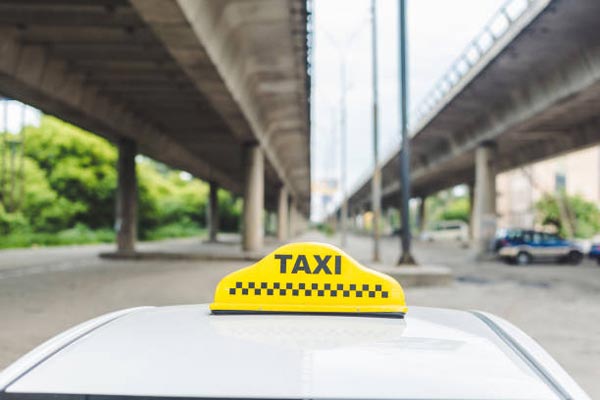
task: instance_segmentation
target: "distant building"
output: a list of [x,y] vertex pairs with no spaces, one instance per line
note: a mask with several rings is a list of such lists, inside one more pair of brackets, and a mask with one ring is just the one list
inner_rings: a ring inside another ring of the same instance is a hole
[[497,210],[499,215],[498,222],[498,227],[510,227],[535,228],[535,203],[547,193],[553,194],[563,189],[570,195],[580,195],[587,200],[595,202],[600,206],[600,146],[575,152],[559,157],[521,167],[498,175],[496,180],[497,190]]

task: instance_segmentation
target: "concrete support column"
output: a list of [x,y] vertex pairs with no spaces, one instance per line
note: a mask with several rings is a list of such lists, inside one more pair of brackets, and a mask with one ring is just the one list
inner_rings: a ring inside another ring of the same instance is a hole
[[136,152],[136,143],[128,139],[121,139],[118,144],[119,153],[117,169],[118,171],[118,181],[116,205],[116,219],[115,223],[117,247],[117,253],[131,253],[135,252],[135,243],[137,236],[137,182],[135,160]]
[[337,220],[335,212],[334,214],[329,215],[328,220],[328,224],[334,232],[337,231]]
[[297,211],[298,225],[298,230],[297,234],[299,235],[305,232],[307,228],[307,220],[303,214],[299,211]]
[[475,156],[475,182],[473,216],[473,242],[475,250],[480,254],[487,253],[491,248],[491,243],[494,237],[496,229],[496,189],[495,157],[496,149],[494,143],[486,143],[477,148]]
[[370,231],[367,231],[367,216],[366,214],[370,211],[367,209],[360,209],[357,215],[358,215],[358,227],[357,231],[361,233],[366,233],[370,234]]
[[263,245],[263,236],[264,238],[263,225],[264,191],[264,157],[262,151],[258,145],[249,145],[244,148],[244,167],[245,177],[243,218],[243,250],[250,251],[254,251],[260,249]]
[[266,219],[266,227],[265,232],[269,235],[276,235],[277,233],[277,228],[278,224],[277,217],[277,212],[273,211],[269,212],[268,213]]
[[209,200],[207,210],[207,223],[209,238],[209,242],[216,242],[219,226],[218,198],[218,186],[216,182],[210,180],[209,185]]
[[297,235],[298,227],[298,223],[296,207],[296,201],[293,197],[290,201],[289,206],[289,228],[288,226],[289,237],[292,238],[296,236]]
[[346,197],[342,202],[339,223],[340,228],[341,244],[341,248],[345,247],[347,243],[348,225],[349,220],[348,209],[348,202]]
[[383,211],[382,212],[382,235],[391,235],[392,233],[392,229],[390,221],[391,220],[390,213],[390,208],[388,208]]
[[472,243],[473,242],[473,238],[474,222],[473,218],[474,212],[473,214],[474,206],[474,193],[475,187],[474,182],[470,182],[468,183],[469,205],[469,239]]
[[279,241],[286,241],[288,237],[288,230],[289,214],[288,209],[289,201],[289,197],[287,189],[285,187],[281,187],[279,191],[278,205],[277,226],[277,237]]
[[417,218],[418,216],[418,226],[419,234],[421,234],[425,231],[426,227],[426,199],[428,199],[424,196],[420,198]]

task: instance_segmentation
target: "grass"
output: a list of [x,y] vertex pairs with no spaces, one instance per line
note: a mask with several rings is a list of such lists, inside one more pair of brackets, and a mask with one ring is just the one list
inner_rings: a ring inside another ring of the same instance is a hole
[[174,223],[172,224],[164,225],[150,231],[144,236],[144,240],[149,240],[151,241],[164,239],[175,238],[192,237],[197,236],[204,235],[207,230],[203,228],[191,223]]
[[335,232],[334,230],[329,224],[325,223],[320,223],[316,225],[316,229],[322,233],[329,237],[333,236]]
[[44,246],[74,245],[79,244],[104,243],[114,242],[115,238],[115,234],[112,230],[106,229],[92,230],[83,225],[78,225],[73,228],[54,233],[34,232],[18,232],[5,235],[0,238],[0,248],[18,248]]
[[[115,232],[110,229],[101,229],[93,230],[82,224],[79,224],[72,228],[54,233],[34,232],[17,232],[4,235],[0,237],[0,249],[36,247],[43,246],[55,246],[106,243],[111,243],[115,241]],[[178,238],[198,236],[203,235],[206,231],[205,229],[191,224],[171,224],[159,227],[146,233],[143,239],[151,241],[172,238]]]

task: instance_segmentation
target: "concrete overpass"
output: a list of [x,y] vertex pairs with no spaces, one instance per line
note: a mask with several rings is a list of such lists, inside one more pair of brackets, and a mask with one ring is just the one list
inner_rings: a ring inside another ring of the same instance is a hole
[[309,214],[310,181],[309,136],[308,11],[304,0],[3,0],[0,4],[0,95],[17,99],[115,142],[120,148],[117,228],[119,249],[125,252],[134,251],[136,201],[135,156],[138,152],[211,182],[212,221],[216,215],[216,188],[220,186],[244,197],[244,248],[255,249],[262,245],[262,207],[280,211],[279,236],[284,240],[288,231],[288,202],[291,206],[292,223]]
[[[600,100],[600,39],[598,21],[600,2],[593,0],[531,0],[510,2],[494,18],[451,67],[418,110],[417,117],[411,133],[411,176],[413,196],[423,198],[440,190],[464,183],[474,186],[473,235],[483,248],[495,229],[495,177],[496,173],[588,146],[600,143],[600,116],[597,111]],[[382,179],[383,207],[399,205],[400,184],[398,180],[399,154],[396,150],[382,165]],[[367,176],[349,195],[349,209],[355,211],[369,209],[371,200],[371,177]]]

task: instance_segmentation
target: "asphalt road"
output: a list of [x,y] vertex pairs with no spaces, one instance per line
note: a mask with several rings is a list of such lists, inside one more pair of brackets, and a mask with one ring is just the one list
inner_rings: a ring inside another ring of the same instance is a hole
[[[0,368],[4,367],[21,355],[46,339],[82,321],[113,310],[143,305],[163,305],[210,302],[214,287],[222,276],[249,263],[243,261],[156,260],[134,261],[119,261],[99,259],[97,253],[111,248],[103,245],[44,249],[0,251]],[[454,243],[416,243],[415,253],[419,262],[450,266],[456,277],[454,284],[446,287],[406,288],[408,304],[466,309],[478,309],[494,313],[514,323],[540,342],[565,368],[594,399],[600,397],[600,268],[589,261],[578,267],[558,265],[507,266],[497,262],[477,263],[467,250]],[[351,236],[346,249],[354,257],[368,264],[371,252],[371,243],[367,237]],[[169,249],[183,252],[206,246],[196,239],[142,245],[146,250]],[[393,264],[398,255],[398,243],[396,238],[385,238],[382,245],[384,262]],[[311,233],[305,239],[326,241],[336,244],[338,239]],[[227,252],[237,252],[236,245],[227,244]]]

